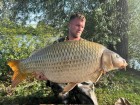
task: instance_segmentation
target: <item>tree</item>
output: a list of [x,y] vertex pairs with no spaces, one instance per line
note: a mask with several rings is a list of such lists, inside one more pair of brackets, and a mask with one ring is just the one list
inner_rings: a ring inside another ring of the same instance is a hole
[[[125,0],[74,0],[33,0],[20,0],[22,1],[17,0],[13,1],[15,2],[5,1],[4,2],[6,8],[7,4],[11,3],[12,5],[9,9],[11,16],[10,14],[10,19],[12,19],[17,22],[26,23],[28,19],[29,20],[31,19],[30,16],[31,14],[35,14],[35,18],[33,19],[39,19],[43,20],[49,25],[55,28],[60,32],[66,34],[67,31],[65,27],[66,27],[66,23],[70,14],[76,12],[80,12],[86,15],[87,19],[87,23],[86,27],[85,32],[83,35],[83,37],[89,40],[93,40],[106,45],[117,52],[123,57],[127,59],[127,51],[128,53],[127,44],[127,29],[128,25],[127,14],[127,1]],[[16,10],[13,13],[12,10]],[[37,14],[41,14],[42,15],[37,15]],[[125,43],[125,45],[123,44],[121,43]],[[116,46],[117,43],[117,48]]]
[[127,60],[128,60],[128,5],[127,0],[119,0],[116,2],[116,6],[118,7],[116,7],[118,15],[117,14],[116,20],[117,18],[116,23],[116,32],[119,36],[120,37],[120,41],[121,42],[117,43],[117,51],[121,56]]
[[[140,1],[138,0],[128,0],[129,8],[129,34],[128,32],[129,40],[128,45],[129,49],[128,52],[129,50],[129,55],[130,65],[131,67],[136,69],[140,69],[140,65],[139,67],[140,64],[139,64],[140,62],[140,55],[139,57],[140,53],[140,46],[139,48],[140,44],[140,40],[139,42],[140,34],[139,35],[140,31],[139,28],[140,30],[140,7],[139,9]],[[139,62],[138,64],[137,62],[138,62]]]

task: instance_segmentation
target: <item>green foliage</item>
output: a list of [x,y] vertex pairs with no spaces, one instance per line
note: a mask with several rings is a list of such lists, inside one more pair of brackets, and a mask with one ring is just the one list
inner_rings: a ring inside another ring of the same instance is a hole
[[[31,79],[33,80],[27,80],[18,85],[15,89],[13,89],[11,93],[9,92],[8,94],[8,91],[9,87],[2,83],[0,83],[1,88],[0,89],[0,104],[2,105],[9,104],[13,105],[11,104],[24,104],[22,103],[27,104],[25,103],[29,104],[33,104],[35,105],[37,104],[44,103],[48,102],[47,103],[51,101],[51,98],[50,98],[53,94],[50,89],[51,88],[46,87],[45,83],[47,82],[43,81],[39,81],[35,80]],[[11,84],[6,84],[9,85]]]
[[[40,82],[36,80],[31,80],[33,81],[25,81],[17,87],[15,91],[11,94],[14,96],[18,95],[21,96],[25,96],[23,97],[29,96],[33,94],[34,94],[34,97],[42,97],[48,95],[50,94],[48,93],[52,92],[48,89],[50,88],[46,88],[45,81],[44,82]],[[42,91],[43,88],[44,91]],[[38,92],[37,93],[37,94],[34,93]]]
[[107,46],[111,44],[114,48],[114,50],[116,45],[119,41],[120,43],[120,38],[118,34],[117,36],[116,29],[116,10],[114,9],[116,9],[115,5],[116,7],[115,1],[109,1],[106,3],[100,3],[102,4],[98,5],[98,8],[96,8],[91,12],[86,14],[90,16],[87,16],[87,24],[84,35],[83,36],[84,38],[94,41],[101,43]]
[[13,59],[22,59],[28,57],[33,52],[38,49],[39,49],[45,45],[51,43],[51,41],[48,41],[53,35],[54,37],[56,31],[52,28],[43,24],[38,25],[36,28],[30,27],[26,27],[21,25],[15,24],[17,23],[12,22],[9,20],[4,20],[0,22],[0,30],[1,34],[0,39],[0,52],[1,56],[0,61],[0,75],[6,75],[9,70],[7,66],[6,65],[7,61]]
[[129,58],[132,59],[138,60],[140,63],[140,55],[139,57],[140,53],[140,40],[139,42],[140,34],[140,6],[139,8],[140,1],[138,0],[128,0],[129,2],[129,18],[130,16],[129,24],[130,22],[129,27],[129,35],[128,33],[129,37]]
[[[85,14],[87,19],[87,23],[86,27],[85,32],[83,35],[83,37],[89,40],[95,41],[103,44],[107,45],[111,44],[115,49],[116,44],[121,41],[120,39],[120,35],[117,34],[116,27],[117,24],[116,19],[118,15],[116,8],[117,6],[116,4],[117,0],[103,0],[105,1],[99,0],[52,0],[47,0],[49,1],[41,0],[33,0],[35,1],[29,0],[25,0],[23,1],[8,1],[2,2],[3,7],[3,11],[6,8],[8,8],[8,3],[12,5],[8,10],[11,15],[11,16],[8,15],[10,19],[11,19],[17,22],[26,23],[32,19],[33,18],[29,15],[33,14],[35,15],[33,19],[36,20],[45,20],[46,22],[47,23],[56,28],[59,32],[63,33],[65,33],[61,35],[67,35],[66,31],[67,21],[69,18],[70,14],[77,12],[79,12]],[[6,14],[3,16],[7,16],[6,13],[8,12],[2,12],[2,14]]]
[[[26,24],[29,22],[44,20],[48,24],[55,28],[59,32],[61,32],[61,35],[67,35],[66,30],[66,23],[71,13],[79,12],[84,14],[89,18],[88,23],[92,23],[91,24],[87,24],[88,29],[83,36],[84,38],[101,43],[108,46],[111,50],[115,50],[123,57],[127,59],[127,55],[128,51],[127,46],[127,25],[128,27],[127,10],[127,0],[75,0],[36,0],[32,1],[32,0],[17,1],[11,0],[13,1],[3,1],[3,6],[2,10],[5,11],[1,13],[0,18],[4,17],[19,23]],[[120,42],[118,46],[116,48],[117,43]],[[95,27],[93,29],[93,27],[95,23]],[[124,50],[122,51],[118,50],[120,49]],[[93,20],[93,22],[90,21]],[[9,4],[10,6],[7,5]]]

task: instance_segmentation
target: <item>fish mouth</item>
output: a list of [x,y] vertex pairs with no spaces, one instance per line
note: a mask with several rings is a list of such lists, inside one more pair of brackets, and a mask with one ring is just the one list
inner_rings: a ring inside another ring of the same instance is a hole
[[126,66],[121,66],[120,69],[122,69],[126,70]]
[[126,63],[119,68],[122,69],[126,70],[126,66],[129,64]]

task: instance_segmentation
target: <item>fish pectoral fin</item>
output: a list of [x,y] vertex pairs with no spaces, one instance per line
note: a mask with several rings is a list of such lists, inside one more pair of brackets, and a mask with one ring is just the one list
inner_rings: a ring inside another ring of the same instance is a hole
[[97,69],[96,72],[92,73],[90,79],[93,83],[95,83],[99,80],[102,75],[104,71],[102,70],[98,71]]
[[11,68],[14,72],[14,74],[12,78],[12,83],[11,87],[13,88],[14,87],[26,78],[28,74],[24,73],[21,73],[19,69],[19,65],[20,61],[18,60],[13,60],[11,61],[10,61],[7,63]]
[[72,83],[68,83],[64,88],[62,94],[66,94],[64,93],[68,92],[74,88],[78,83],[76,83],[70,82]]

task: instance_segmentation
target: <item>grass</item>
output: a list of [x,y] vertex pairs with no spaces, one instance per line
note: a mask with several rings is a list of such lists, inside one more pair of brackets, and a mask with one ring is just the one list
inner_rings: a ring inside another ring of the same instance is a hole
[[[96,89],[95,91],[96,93],[99,104],[100,105],[114,105],[115,101],[119,98],[121,97],[125,98],[133,105],[140,105],[140,72],[139,72],[132,70],[128,70],[126,71],[116,71],[108,73],[100,79],[98,83],[95,85]],[[46,81],[38,81],[33,79],[27,80],[18,85],[11,93],[7,94],[7,90],[9,85],[11,84],[9,78],[8,78],[4,80],[1,79],[0,84],[0,105],[11,104],[9,105],[15,104],[19,104],[30,105],[28,104],[37,105],[42,103],[47,104],[54,103],[55,98],[54,100],[53,94],[50,88],[46,87],[45,82]]]
[[97,84],[96,88],[96,92],[98,100],[100,104],[98,105],[113,105],[118,98],[122,97],[126,99],[133,105],[140,105],[140,75],[139,77],[140,73],[140,72],[130,70],[128,71],[118,71],[114,73],[112,74],[114,75],[108,74],[108,78],[104,78],[104,76],[101,81]]

